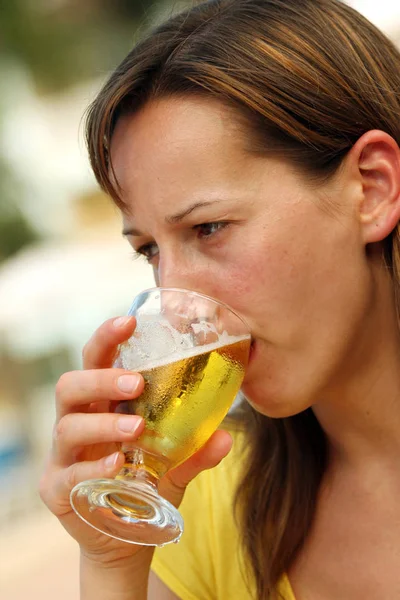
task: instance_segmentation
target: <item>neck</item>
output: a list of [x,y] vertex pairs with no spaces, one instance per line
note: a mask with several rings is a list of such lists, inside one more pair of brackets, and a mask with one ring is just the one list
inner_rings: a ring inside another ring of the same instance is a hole
[[379,468],[386,465],[397,473],[400,449],[400,338],[396,312],[393,301],[381,304],[375,318],[370,320],[369,330],[360,335],[357,350],[353,352],[346,362],[345,376],[328,390],[323,396],[323,400],[312,408],[327,437],[331,460],[336,464],[349,466],[361,470],[371,470],[375,464]]

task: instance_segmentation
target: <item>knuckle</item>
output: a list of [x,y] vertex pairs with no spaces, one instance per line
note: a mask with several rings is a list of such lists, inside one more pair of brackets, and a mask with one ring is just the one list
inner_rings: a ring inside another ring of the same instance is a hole
[[[105,442],[117,440],[121,437],[121,432],[117,431],[117,426],[115,420],[111,414],[97,415],[96,426],[96,432],[97,438],[100,442],[104,441]],[[115,433],[118,432],[118,435]]]
[[71,465],[66,469],[65,476],[65,484],[68,491],[69,493],[79,482],[77,475],[77,465],[76,463]]
[[185,492],[188,486],[194,477],[189,478],[187,476],[183,478],[174,477],[174,473],[170,472],[165,475],[165,478],[169,486],[173,492],[177,495],[183,495]]
[[112,423],[110,423],[109,429],[111,429],[111,432],[112,440],[118,441],[118,440],[127,438],[126,437],[128,432],[128,436],[130,431],[126,432],[125,432],[120,429],[120,425],[121,413],[117,413],[117,414],[110,415],[111,419],[112,419]]
[[106,387],[106,383],[104,379],[104,376],[101,370],[98,370],[93,373],[92,389],[92,393],[94,397],[98,398],[102,398],[104,396],[104,392]]
[[39,484],[38,488],[39,496],[44,504],[48,505],[48,491],[50,486],[49,485],[48,480],[47,473],[43,473],[41,477],[40,476]]
[[59,442],[65,437],[65,433],[68,426],[68,414],[60,419],[60,421],[55,424],[53,430],[53,439],[55,442]]
[[70,374],[71,373],[65,373],[63,374],[62,374],[57,383],[55,389],[56,399],[60,399],[65,395],[65,391],[69,384]]
[[89,354],[90,353],[91,341],[88,341],[84,346],[82,350],[82,359],[83,363],[88,360]]
[[41,475],[38,484],[38,492],[40,497],[44,504],[49,505],[49,493],[52,488],[51,481],[51,457],[49,456],[44,470]]
[[99,346],[106,344],[108,339],[107,332],[110,320],[102,324],[93,334],[83,347],[82,352],[82,360],[84,365],[92,360],[93,354],[95,349]]

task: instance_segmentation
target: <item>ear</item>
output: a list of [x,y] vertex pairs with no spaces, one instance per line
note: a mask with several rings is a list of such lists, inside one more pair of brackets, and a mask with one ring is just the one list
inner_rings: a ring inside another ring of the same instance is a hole
[[394,230],[400,219],[400,150],[398,145],[392,137],[382,131],[374,130],[366,133],[359,139],[352,149],[348,157],[357,171],[357,177],[362,187],[361,201],[359,205],[359,216],[364,242],[366,244],[382,241]]

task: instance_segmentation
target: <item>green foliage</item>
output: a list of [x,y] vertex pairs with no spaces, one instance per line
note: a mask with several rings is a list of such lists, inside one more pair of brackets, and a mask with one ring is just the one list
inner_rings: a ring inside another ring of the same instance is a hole
[[31,244],[36,241],[38,237],[24,217],[20,212],[16,210],[13,215],[11,215],[5,220],[0,219],[0,262],[1,262],[11,257],[24,247]]
[[[156,2],[151,0],[0,0],[0,54],[3,65],[21,63],[30,73],[40,94],[60,93],[66,88],[88,78],[102,77],[119,62],[130,48],[139,22]],[[0,161],[0,262],[15,254],[23,247],[37,240],[38,235],[32,228],[19,208],[19,197],[23,191],[5,164]]]
[[5,165],[0,158],[0,263],[14,255],[25,246],[33,243],[39,239],[38,235],[32,228],[18,207],[15,197],[17,195],[18,185]]
[[136,27],[146,12],[150,10],[155,2],[151,0],[92,0],[88,1],[72,0],[61,2],[52,2],[48,0],[1,0],[0,5],[0,52],[3,58],[8,56],[25,64],[31,72],[39,90],[43,93],[59,91],[76,82],[101,74],[114,67],[130,48]]

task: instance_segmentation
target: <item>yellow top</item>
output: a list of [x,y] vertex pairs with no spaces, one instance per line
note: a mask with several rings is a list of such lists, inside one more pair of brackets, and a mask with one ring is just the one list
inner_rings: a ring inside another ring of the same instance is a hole
[[[246,586],[239,550],[239,540],[233,516],[232,504],[238,474],[239,456],[235,449],[230,454],[218,467],[202,473],[189,485],[180,509],[185,523],[185,530],[179,544],[172,544],[156,550],[152,565],[152,569],[156,574],[175,595],[182,600],[254,600],[256,594]],[[284,576],[280,582],[279,589],[283,600],[295,600],[288,578]],[[236,447],[240,441],[236,439]]]

